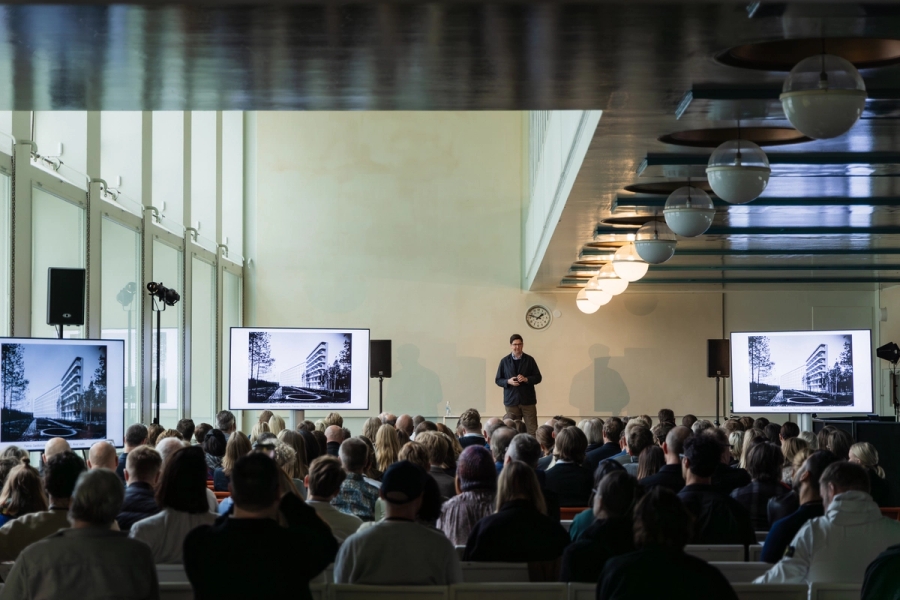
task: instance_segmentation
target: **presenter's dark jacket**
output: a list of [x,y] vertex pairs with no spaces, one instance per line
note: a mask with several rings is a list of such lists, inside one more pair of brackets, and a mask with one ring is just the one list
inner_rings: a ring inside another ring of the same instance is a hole
[[[528,406],[536,404],[536,395],[534,386],[542,382],[542,376],[533,357],[523,353],[522,358],[514,361],[511,354],[506,355],[500,362],[496,377],[496,384],[504,389],[504,406]],[[523,375],[529,381],[516,386],[509,385],[507,380],[518,375]]]

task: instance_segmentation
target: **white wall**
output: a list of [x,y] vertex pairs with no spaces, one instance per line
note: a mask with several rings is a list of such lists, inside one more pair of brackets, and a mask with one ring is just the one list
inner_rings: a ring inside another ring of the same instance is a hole
[[[546,380],[538,387],[539,415],[654,414],[662,406],[704,417],[714,413],[715,385],[706,375],[706,340],[742,329],[812,328],[813,318],[832,324],[842,313],[833,307],[851,307],[849,314],[858,321],[866,308],[872,314],[878,298],[874,292],[810,293],[728,292],[723,305],[722,293],[625,293],[590,317],[575,309],[573,293],[533,293],[521,291],[522,121],[520,113],[377,113],[258,113],[257,203],[255,248],[247,248],[256,277],[256,326],[370,327],[374,339],[393,339],[395,376],[385,382],[385,410],[440,417],[448,399],[454,415],[471,406],[493,415],[502,413],[502,390],[493,383],[498,361],[508,350],[508,336],[516,331],[525,337],[525,350],[536,357]],[[530,332],[523,319],[527,307],[539,303],[562,313],[545,332]],[[370,416],[377,413],[377,382],[372,382]]]

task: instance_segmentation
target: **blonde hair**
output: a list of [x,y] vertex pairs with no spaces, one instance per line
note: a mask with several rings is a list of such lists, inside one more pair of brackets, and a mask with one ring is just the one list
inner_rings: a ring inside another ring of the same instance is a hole
[[499,511],[503,504],[515,500],[527,500],[540,512],[546,515],[547,511],[545,501],[535,472],[527,465],[520,461],[509,461],[504,467],[498,479],[496,501],[496,510]]
[[883,469],[879,464],[879,456],[877,451],[873,445],[867,442],[859,442],[851,446],[849,453],[858,460],[859,464],[865,468],[874,470],[879,478],[885,478],[885,473]]
[[221,463],[224,473],[230,477],[233,468],[238,459],[248,454],[251,450],[251,443],[248,437],[242,432],[237,430],[230,436],[226,445],[225,455],[223,457]]
[[414,441],[410,441],[403,446],[399,453],[399,460],[407,460],[421,467],[428,473],[431,467],[430,454],[430,450],[424,444]]
[[782,442],[782,449],[784,456],[784,466],[792,466],[794,458],[799,451],[803,449],[808,449],[808,445],[806,441],[798,437],[792,437]]
[[48,502],[44,491],[40,474],[35,468],[30,466],[30,458],[23,458],[18,465],[11,469],[0,494],[0,506],[5,514],[11,517],[17,517],[27,514],[48,510]]
[[287,444],[280,443],[275,446],[274,455],[276,463],[291,479],[299,479],[297,458],[296,453],[292,447]]
[[382,425],[382,421],[376,417],[371,417],[365,421],[361,435],[365,437],[374,443],[378,431]]
[[261,434],[270,432],[268,424],[264,422],[258,422],[251,428],[251,434],[248,440],[252,443],[255,443]]
[[273,414],[270,418],[268,422],[268,426],[271,433],[277,435],[286,428],[284,419],[281,416]]
[[736,460],[740,461],[742,457],[742,452],[744,437],[744,431],[733,431],[728,437],[731,448],[732,457]]
[[[457,460],[463,449],[459,440],[459,439],[449,427],[442,423],[437,423],[436,425],[439,433],[441,433],[445,435],[449,442],[451,447],[453,463]],[[452,457],[447,456],[448,460]]]
[[758,429],[752,428],[744,432],[739,468],[747,469],[747,457],[751,445],[750,441],[756,437],[765,437],[765,433]]
[[265,410],[260,413],[260,414],[258,418],[258,422],[263,422],[268,423],[271,418],[274,414],[271,410]]
[[399,440],[395,428],[389,424],[384,424],[378,431],[374,443],[378,470],[384,472],[392,464],[398,461],[400,447]]
[[284,428],[277,436],[279,441],[290,446],[295,451],[297,464],[296,472],[300,474],[296,478],[301,479],[307,475],[309,471],[307,460],[305,442],[301,434]]
[[818,450],[818,440],[817,436],[813,433],[809,431],[802,431],[797,437],[807,442],[808,448],[812,451]]
[[183,441],[183,435],[178,431],[174,429],[166,429],[159,434],[156,439],[156,444],[167,438],[172,437]]
[[808,457],[813,453],[808,447],[803,447],[798,450],[794,455],[791,463],[792,469],[792,480]]

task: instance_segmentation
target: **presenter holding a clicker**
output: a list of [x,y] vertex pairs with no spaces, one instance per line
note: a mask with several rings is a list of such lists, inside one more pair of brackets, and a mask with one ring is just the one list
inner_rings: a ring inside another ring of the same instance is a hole
[[511,353],[503,358],[500,362],[496,377],[496,384],[504,389],[504,403],[507,413],[516,419],[524,420],[528,433],[534,435],[537,429],[536,395],[534,386],[542,382],[542,376],[533,357],[522,352],[524,344],[522,336],[514,333],[510,338]]

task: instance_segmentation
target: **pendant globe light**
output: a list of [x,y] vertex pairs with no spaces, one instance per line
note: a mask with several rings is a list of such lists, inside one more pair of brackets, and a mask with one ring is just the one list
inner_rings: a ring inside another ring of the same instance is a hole
[[639,280],[647,273],[649,266],[647,262],[643,260],[637,252],[633,242],[630,242],[617,250],[611,263],[616,274],[622,279],[628,282],[633,282]]
[[689,186],[684,186],[675,190],[667,199],[663,213],[666,223],[675,234],[685,237],[695,237],[701,235],[707,231],[712,223],[716,212],[712,201],[707,193],[701,189]]
[[793,68],[784,83],[780,98],[785,115],[792,125],[805,136],[815,139],[829,139],[837,137],[849,131],[862,114],[867,96],[864,81],[852,63],[837,56],[824,54],[824,39],[822,54],[804,59]]
[[660,264],[670,259],[674,254],[677,242],[675,234],[666,224],[659,221],[654,220],[642,226],[637,232],[634,243],[635,249],[640,258],[649,264]]
[[606,291],[600,287],[598,277],[594,275],[588,282],[583,290],[585,293],[585,297],[591,302],[599,306],[607,304],[612,298],[612,294]]
[[581,289],[576,297],[576,307],[582,312],[586,314],[593,314],[602,306],[606,304],[611,300],[612,296],[608,294],[605,294],[606,297],[605,302],[601,297],[600,302],[593,302],[588,296],[587,289]]
[[716,148],[710,157],[706,171],[710,186],[715,194],[725,201],[735,204],[744,204],[757,198],[766,188],[771,172],[767,156],[757,144],[746,140],[737,139],[725,142]]
[[594,278],[597,282],[597,286],[602,290],[614,296],[622,293],[628,288],[628,282],[619,277],[613,267],[612,263],[607,263]]

